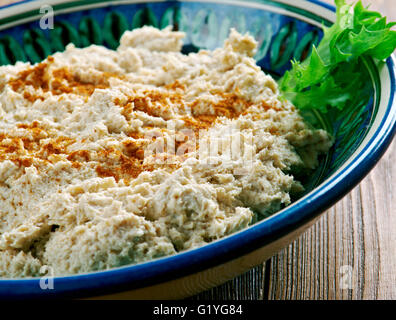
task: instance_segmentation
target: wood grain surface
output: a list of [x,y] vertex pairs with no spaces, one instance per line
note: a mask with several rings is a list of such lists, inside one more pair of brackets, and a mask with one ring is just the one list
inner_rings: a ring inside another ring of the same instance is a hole
[[[396,210],[393,206],[396,199],[396,142],[394,142],[376,167],[359,186],[323,215],[317,223],[292,244],[261,265],[223,285],[195,296],[191,299],[217,299],[221,300],[236,299],[259,299],[263,300],[286,299],[318,299],[325,300],[396,299]],[[362,0],[365,5],[371,4],[371,8],[381,12],[393,21],[396,21],[396,0]],[[333,3],[333,0],[327,0],[324,2]]]
[[[324,214],[316,224],[289,246],[261,265],[219,287],[214,288],[190,298],[201,300],[258,299],[262,300],[285,299],[396,299],[396,210],[393,204],[396,198],[396,142],[394,142],[384,157],[364,181],[343,199]],[[380,11],[396,22],[396,0],[362,0],[365,5],[371,4],[371,8]],[[17,1],[13,0],[0,0],[0,5]],[[332,4],[332,0],[323,0]]]

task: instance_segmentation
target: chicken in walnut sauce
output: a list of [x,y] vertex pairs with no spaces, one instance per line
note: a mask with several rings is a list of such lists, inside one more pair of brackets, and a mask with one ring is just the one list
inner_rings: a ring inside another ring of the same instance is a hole
[[[93,45],[83,49],[68,45],[65,52],[57,53],[38,64],[21,63],[0,67],[0,277],[15,277],[38,276],[41,266],[50,266],[56,275],[75,274],[146,261],[203,245],[246,227],[254,221],[256,213],[268,215],[289,204],[291,193],[301,191],[303,186],[291,175],[291,167],[314,169],[318,164],[318,156],[328,151],[333,139],[324,131],[309,128],[292,104],[280,98],[276,82],[261,71],[253,59],[257,43],[252,37],[232,30],[223,48],[186,55],[181,54],[183,33],[148,27],[125,32],[116,51]],[[240,141],[243,151],[237,155],[226,151],[235,147],[234,141]],[[208,147],[217,142],[222,145],[213,152]]]

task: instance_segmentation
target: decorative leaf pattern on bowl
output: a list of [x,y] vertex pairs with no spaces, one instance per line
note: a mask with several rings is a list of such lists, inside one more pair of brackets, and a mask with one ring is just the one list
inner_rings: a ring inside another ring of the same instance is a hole
[[89,16],[87,16],[82,18],[79,24],[79,26],[80,42],[82,47],[86,47],[92,44],[101,45],[103,44],[103,38],[100,26],[97,21],[93,18]]
[[0,64],[2,65],[13,64],[18,61],[26,61],[26,56],[24,52],[18,42],[12,37],[8,36],[4,36],[0,41]]
[[49,42],[42,31],[42,30],[36,28],[26,30],[23,35],[24,50],[25,50],[27,58],[33,63],[36,63],[41,61],[53,52],[52,51],[51,46]]
[[66,45],[70,43],[74,43],[78,48],[80,45],[80,37],[78,32],[71,24],[66,21],[62,21],[55,23],[54,29],[50,30],[50,38],[52,46],[53,51],[62,51],[65,49]]
[[104,21],[103,31],[105,40],[108,47],[115,50],[118,47],[120,38],[125,31],[129,29],[127,20],[123,14],[117,11],[114,11],[107,14]]
[[152,26],[158,28],[158,21],[155,15],[151,9],[147,7],[146,7],[137,11],[133,18],[132,23],[132,29],[144,27],[142,26]]

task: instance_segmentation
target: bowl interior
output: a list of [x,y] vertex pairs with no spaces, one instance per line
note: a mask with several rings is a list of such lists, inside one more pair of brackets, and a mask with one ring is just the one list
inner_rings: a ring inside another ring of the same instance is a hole
[[[115,50],[124,31],[149,25],[161,28],[172,25],[174,30],[180,30],[186,33],[183,49],[184,53],[196,52],[201,49],[214,49],[221,46],[228,35],[230,28],[234,28],[242,33],[249,32],[258,42],[258,49],[255,58],[260,67],[275,78],[279,78],[289,68],[291,59],[303,60],[309,55],[313,45],[317,45],[323,35],[321,24],[330,25],[331,23],[316,16],[307,10],[272,1],[259,1],[264,4],[258,8],[255,1],[240,3],[167,1],[163,2],[118,4],[114,1],[78,1],[53,5],[55,16],[53,29],[42,29],[40,25],[47,11],[43,11],[37,16],[37,10],[28,11],[17,16],[0,19],[0,65],[10,64],[21,61],[39,62],[54,52],[63,51],[68,43],[72,42],[78,47],[85,47],[93,44],[102,45]],[[366,97],[358,97],[348,111],[335,111],[325,114],[318,112],[304,112],[305,119],[314,126],[327,129],[335,138],[335,144],[331,151],[321,159],[319,168],[308,177],[300,176],[307,194],[338,169],[359,147],[370,127],[377,105],[373,99],[367,104]],[[364,67],[372,76],[373,82],[367,84],[367,95],[372,98],[379,86],[378,73],[372,61],[366,61]],[[292,16],[293,12],[305,18]]]

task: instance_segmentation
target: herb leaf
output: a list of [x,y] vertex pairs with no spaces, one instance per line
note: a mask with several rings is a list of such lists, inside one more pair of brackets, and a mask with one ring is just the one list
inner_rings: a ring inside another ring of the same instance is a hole
[[387,23],[386,18],[379,13],[365,8],[359,0],[354,7],[347,4],[345,0],[335,0],[337,8],[337,20],[331,28],[324,28],[324,36],[317,48],[313,48],[311,55],[303,62],[293,61],[291,70],[287,71],[280,81],[280,89],[286,99],[290,99],[299,109],[317,109],[325,113],[329,108],[343,109],[352,101],[353,97],[365,90],[365,83],[369,81],[367,73],[362,71],[362,58],[372,58],[383,60],[389,57],[396,48],[396,31],[390,30],[396,23]]

